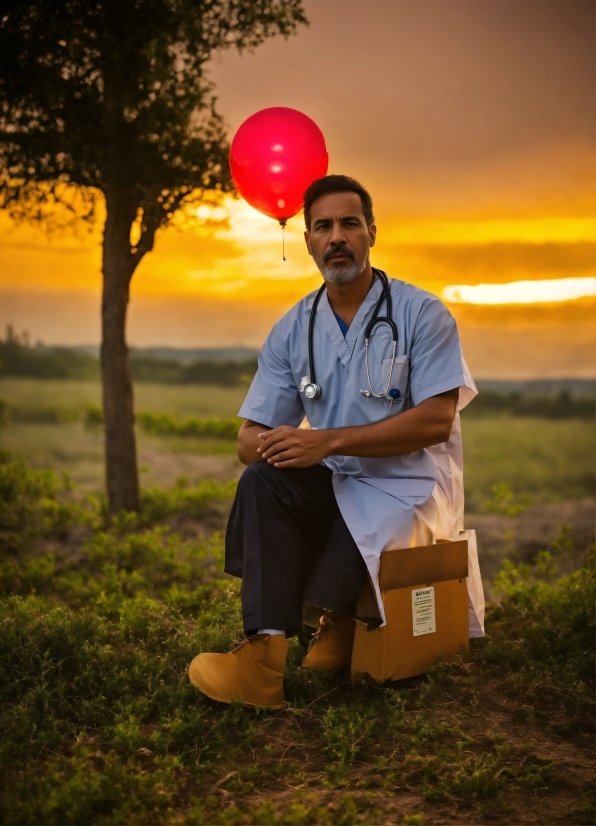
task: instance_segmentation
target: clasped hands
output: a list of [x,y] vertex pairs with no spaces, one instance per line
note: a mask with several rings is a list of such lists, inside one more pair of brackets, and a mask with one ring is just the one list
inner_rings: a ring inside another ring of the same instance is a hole
[[257,450],[262,458],[275,467],[280,468],[306,468],[317,464],[329,454],[329,431],[319,430],[300,429],[285,425],[257,434],[261,442]]

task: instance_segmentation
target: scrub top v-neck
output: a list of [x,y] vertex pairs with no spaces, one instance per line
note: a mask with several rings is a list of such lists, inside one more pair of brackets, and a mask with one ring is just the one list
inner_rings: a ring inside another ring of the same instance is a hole
[[349,329],[349,326],[338,314],[334,312],[334,315],[336,319],[340,329],[344,337],[345,338]]

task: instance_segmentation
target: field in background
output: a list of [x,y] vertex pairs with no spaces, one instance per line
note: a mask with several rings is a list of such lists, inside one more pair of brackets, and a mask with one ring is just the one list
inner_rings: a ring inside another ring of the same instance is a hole
[[557,421],[534,418],[517,418],[506,415],[473,419],[467,418],[463,413],[462,418],[464,453],[464,472],[467,510],[473,511],[482,509],[482,503],[494,493],[494,486],[507,485],[515,495],[536,503],[556,502],[593,496],[595,481],[595,440],[593,422],[572,419]]
[[[137,410],[146,410],[157,413],[166,413],[176,417],[195,416],[217,416],[226,417],[236,415],[246,393],[246,388],[203,385],[169,385],[158,383],[137,383],[135,387],[135,405]],[[89,406],[101,404],[101,389],[98,381],[48,379],[0,378],[0,395],[10,406],[39,412],[41,419],[44,411],[57,409],[65,414],[82,415]]]
[[[592,422],[584,419],[551,420],[496,414],[474,417],[462,414],[464,439],[467,506],[470,511],[482,511],[497,485],[507,485],[515,495],[539,503],[594,496],[595,439]],[[101,427],[87,428],[82,421],[86,410],[100,401],[99,383],[90,381],[3,378],[0,382],[0,395],[19,415],[0,430],[0,445],[25,456],[34,464],[67,471],[75,483],[87,491],[98,490],[103,484],[103,441]],[[151,436],[139,429],[139,460],[143,485],[172,484],[178,476],[185,475],[193,482],[212,476],[222,481],[237,476],[242,468],[236,459],[235,444],[232,440]],[[246,392],[244,388],[141,383],[135,386],[136,410],[167,414],[178,420],[188,417],[234,417]]]
[[240,636],[239,580],[223,575],[223,522],[235,486],[211,482],[143,492],[141,512],[105,523],[101,501],[91,496],[82,501],[51,471],[36,471],[0,453],[0,819],[1,823],[144,824],[344,826],[348,824],[593,824],[593,640],[594,572],[588,548],[576,546],[567,534],[522,565],[512,552],[492,581],[493,601],[487,612],[487,637],[472,640],[470,655],[449,664],[440,662],[427,675],[386,685],[353,685],[348,674],[301,669],[303,650],[297,638],[291,641],[285,680],[286,708],[272,711],[211,702],[188,683],[187,664],[199,651],[226,651]]
[[[495,412],[463,417],[469,526],[478,530],[482,569],[489,598],[486,639],[473,640],[469,659],[439,665],[424,677],[384,686],[354,686],[347,675],[301,669],[302,646],[293,639],[285,678],[287,709],[272,712],[213,703],[188,685],[187,664],[200,651],[224,651],[240,637],[238,581],[222,574],[223,531],[235,484],[240,469],[233,439],[149,435],[139,415],[138,444],[143,492],[141,514],[127,514],[106,526],[101,497],[79,495],[103,489],[103,444],[98,382],[3,378],[0,383],[6,421],[0,428],[0,446],[24,455],[33,466],[50,468],[49,473],[32,470],[0,453],[0,731],[0,821],[14,823],[70,823],[316,824],[560,823],[593,823],[593,560],[588,559],[594,513],[589,501],[527,506],[594,495],[594,432],[588,419],[540,419]],[[242,388],[143,383],[136,386],[136,408],[167,424],[234,416],[245,392]],[[67,471],[76,486],[71,491],[51,471]]]

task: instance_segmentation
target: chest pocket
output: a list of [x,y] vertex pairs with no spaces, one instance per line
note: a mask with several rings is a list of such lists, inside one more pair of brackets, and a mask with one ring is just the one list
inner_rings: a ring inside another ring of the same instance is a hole
[[381,373],[382,375],[382,387],[385,388],[391,374],[391,380],[389,385],[389,389],[396,389],[400,391],[400,395],[397,401],[399,402],[405,399],[409,393],[409,372],[410,368],[408,355],[396,356],[392,372],[391,370],[392,362],[391,358],[383,360]]

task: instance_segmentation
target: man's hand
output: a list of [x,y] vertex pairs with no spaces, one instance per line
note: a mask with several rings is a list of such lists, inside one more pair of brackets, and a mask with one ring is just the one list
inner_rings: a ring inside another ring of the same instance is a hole
[[333,455],[377,458],[402,455],[445,442],[449,439],[457,406],[459,392],[457,388],[424,400],[413,408],[370,425],[351,426],[325,430],[312,430],[283,426],[271,429],[254,421],[246,420],[240,428],[238,446],[239,459],[246,465],[263,459],[278,468],[305,468],[316,464],[326,457]]
[[261,443],[257,450],[261,457],[276,468],[306,468],[317,464],[329,454],[326,448],[326,431],[311,430],[294,428],[289,426],[282,426],[258,434]]

